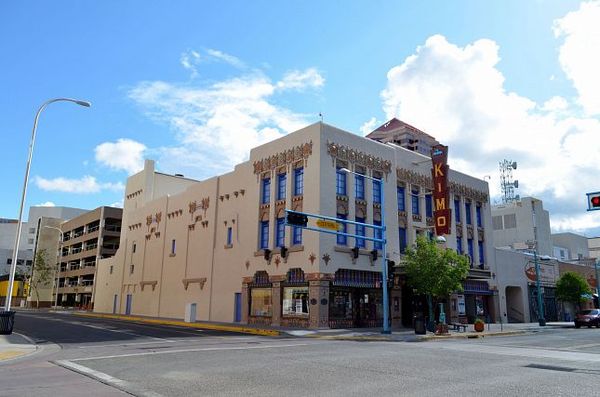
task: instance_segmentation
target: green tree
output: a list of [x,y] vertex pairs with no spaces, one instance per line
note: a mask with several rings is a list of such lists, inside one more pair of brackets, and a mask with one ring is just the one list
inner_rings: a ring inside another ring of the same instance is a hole
[[556,297],[563,302],[569,302],[575,304],[579,310],[581,304],[588,299],[583,296],[586,295],[590,295],[592,292],[584,277],[577,273],[571,272],[566,272],[561,275],[559,279],[556,283]]
[[466,279],[469,269],[469,262],[466,256],[460,255],[451,249],[440,249],[435,241],[422,237],[418,237],[415,246],[407,250],[405,258],[405,268],[409,285],[419,294],[427,296],[430,324],[434,321],[433,305],[436,300],[447,298],[451,293],[463,290],[462,282]]
[[45,248],[36,252],[32,268],[32,273],[29,281],[30,289],[34,292],[36,299],[36,307],[39,307],[39,295],[40,289],[46,288],[48,287],[53,276],[53,267],[47,263],[47,254]]

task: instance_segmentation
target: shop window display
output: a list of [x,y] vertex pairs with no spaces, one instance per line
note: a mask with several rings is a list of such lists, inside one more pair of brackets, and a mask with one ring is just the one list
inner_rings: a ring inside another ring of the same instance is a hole
[[261,316],[272,317],[272,290],[269,288],[253,288],[251,291],[251,316]]
[[308,316],[308,287],[285,287],[283,290],[283,316]]

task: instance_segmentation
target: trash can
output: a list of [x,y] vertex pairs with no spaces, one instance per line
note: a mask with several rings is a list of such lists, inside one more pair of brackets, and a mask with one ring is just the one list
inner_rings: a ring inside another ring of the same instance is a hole
[[14,322],[15,311],[0,311],[0,334],[7,335],[11,334],[13,330]]
[[426,334],[425,319],[425,318],[422,313],[417,313],[414,317],[414,324],[415,334],[419,334],[422,335]]

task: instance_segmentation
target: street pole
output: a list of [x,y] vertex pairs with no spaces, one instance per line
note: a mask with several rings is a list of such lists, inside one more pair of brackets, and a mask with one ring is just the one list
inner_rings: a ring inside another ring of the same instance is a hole
[[89,107],[92,105],[88,102],[69,98],[56,98],[47,101],[42,104],[38,110],[35,117],[32,132],[31,140],[30,140],[28,157],[26,165],[25,176],[20,205],[16,235],[10,272],[6,303],[5,307],[5,311],[10,311],[12,300],[13,285],[15,276],[19,245],[22,227],[22,218],[26,197],[29,175],[33,152],[38,121],[41,113],[50,104],[54,102],[63,101],[72,102],[81,106]]
[[600,258],[597,258],[595,262],[595,266],[596,282],[596,289],[597,299],[599,302],[600,305],[600,282],[599,273]]
[[[383,179],[379,179],[365,175],[357,173],[346,168],[342,168],[341,171],[360,176],[381,184],[381,228],[382,258],[382,286],[383,292],[382,296],[383,302],[383,327],[382,334],[391,334],[391,330],[389,322],[389,303],[388,284],[387,280],[388,276],[387,272],[386,245],[387,240],[386,238],[385,215],[385,191]],[[374,191],[373,196],[374,198]]]
[[536,276],[537,299],[538,303],[538,321],[540,326],[545,326],[546,324],[544,313],[543,299],[542,294],[540,278],[540,272],[538,259],[537,254],[537,240],[534,247],[534,260]]

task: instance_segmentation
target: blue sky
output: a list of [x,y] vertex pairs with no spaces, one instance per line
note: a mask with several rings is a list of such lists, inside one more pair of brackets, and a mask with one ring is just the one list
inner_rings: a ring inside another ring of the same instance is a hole
[[201,2],[197,1],[5,1],[0,4],[0,115],[0,131],[4,164],[1,173],[0,217],[16,217],[33,117],[38,106],[49,97],[66,96],[89,100],[94,104],[90,110],[67,103],[51,104],[40,120],[28,195],[29,206],[43,203],[88,208],[121,202],[126,175],[138,170],[144,157],[158,160],[158,169],[201,179],[227,170],[247,156],[247,149],[317,120],[321,111],[326,122],[360,135],[394,115],[424,130],[450,146],[451,167],[481,177],[490,174],[492,195],[499,197],[498,162],[505,158],[519,162],[520,194],[541,197],[550,211],[554,230],[577,230],[590,235],[600,234],[600,216],[585,212],[585,191],[600,190],[598,158],[600,154],[600,83],[596,70],[600,70],[600,2],[534,0],[493,2],[469,1],[372,1],[368,2],[260,1]]

